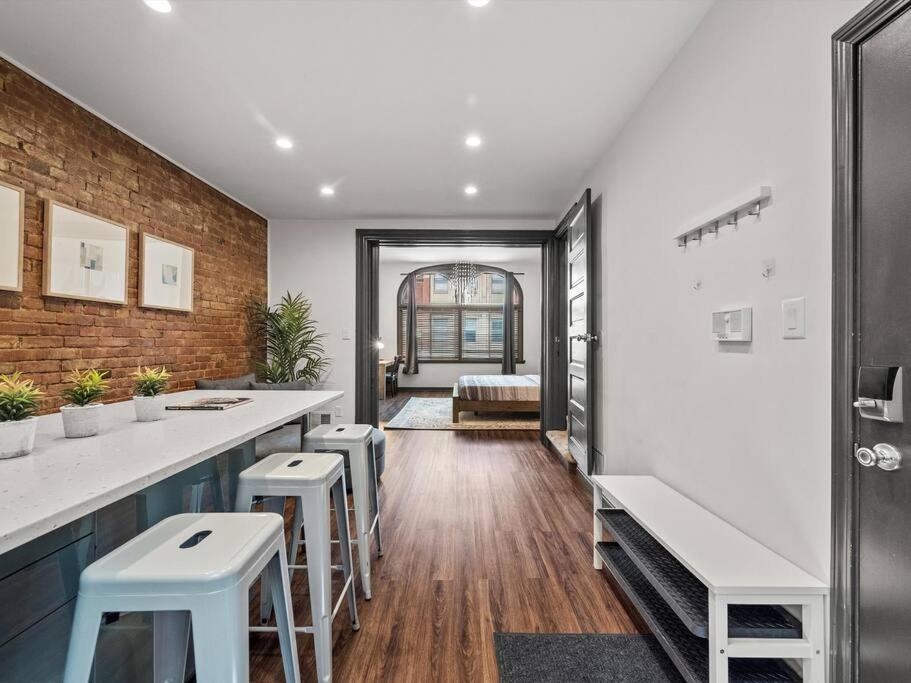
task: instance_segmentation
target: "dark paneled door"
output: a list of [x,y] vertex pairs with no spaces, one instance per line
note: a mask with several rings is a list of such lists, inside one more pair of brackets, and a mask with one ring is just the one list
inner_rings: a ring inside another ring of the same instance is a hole
[[[880,407],[858,408],[855,420],[857,501],[857,659],[859,680],[881,683],[911,680],[911,421],[909,393],[911,389],[911,199],[911,11],[906,11],[860,45],[859,101],[859,167],[856,268],[855,378],[862,367],[866,376],[857,393],[874,399],[886,396],[894,384],[895,374],[878,368],[898,367],[904,390],[904,409],[904,422],[873,420],[861,414],[876,414]],[[894,454],[904,457],[904,462],[895,470]]]
[[568,440],[570,453],[582,470],[588,474],[592,474],[594,423],[596,417],[591,410],[594,403],[594,371],[593,367],[594,347],[598,340],[593,328],[595,302],[592,296],[588,281],[593,270],[593,261],[590,190],[586,190],[574,208],[567,230],[568,258],[567,278],[568,354],[567,372],[568,414]]

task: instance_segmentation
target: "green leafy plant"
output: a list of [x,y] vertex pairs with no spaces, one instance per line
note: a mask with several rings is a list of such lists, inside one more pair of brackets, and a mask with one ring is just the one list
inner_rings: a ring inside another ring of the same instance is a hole
[[38,410],[38,401],[43,394],[33,383],[31,379],[22,379],[21,372],[16,372],[11,375],[0,375],[0,422],[20,421],[32,416]]
[[312,383],[318,382],[322,373],[329,365],[322,342],[326,334],[317,333],[317,322],[311,318],[311,303],[302,294],[292,295],[288,291],[277,305],[273,306],[260,302],[252,302],[249,307],[251,326],[255,334],[265,337],[267,361],[256,365],[260,375],[266,382],[277,383],[303,380]]
[[73,370],[69,377],[70,386],[63,390],[61,395],[73,405],[83,407],[95,402],[107,392],[109,388],[106,372],[100,372],[94,368],[86,370]]
[[171,376],[164,367],[156,368],[147,368],[138,368],[132,375],[134,383],[134,395],[138,396],[151,397],[160,395],[164,390]]

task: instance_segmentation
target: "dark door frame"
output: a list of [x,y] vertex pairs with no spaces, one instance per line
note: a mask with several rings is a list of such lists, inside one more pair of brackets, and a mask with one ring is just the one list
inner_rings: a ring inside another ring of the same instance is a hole
[[[542,252],[542,361],[546,358],[546,341],[555,335],[549,323],[549,316],[543,314],[547,310],[544,293],[549,274],[550,251],[553,247],[553,230],[503,230],[357,229],[356,234],[356,344],[355,419],[357,423],[378,425],[377,383],[379,352],[375,345],[379,332],[378,297],[378,279],[379,247],[384,246],[541,246]],[[542,362],[541,376],[542,421],[541,438],[544,439],[544,418],[549,388]]]
[[856,270],[858,165],[859,124],[860,45],[911,6],[911,0],[875,0],[833,35],[833,289],[832,492],[832,585],[830,602],[831,616],[831,681],[852,681],[857,679],[856,634],[857,597],[856,552],[856,467],[853,459],[855,423],[854,408],[855,327],[856,313],[855,286]]

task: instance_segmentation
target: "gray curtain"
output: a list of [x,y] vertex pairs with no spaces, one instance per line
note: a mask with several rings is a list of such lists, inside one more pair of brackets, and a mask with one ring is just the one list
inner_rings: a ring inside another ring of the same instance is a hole
[[404,374],[418,374],[419,370],[418,355],[417,326],[416,283],[416,276],[414,272],[409,275],[408,290],[408,296],[405,358],[403,368]]
[[514,321],[514,308],[513,303],[515,286],[514,273],[508,272],[505,276],[503,315],[503,349],[501,374],[506,375],[516,374],[515,336]]

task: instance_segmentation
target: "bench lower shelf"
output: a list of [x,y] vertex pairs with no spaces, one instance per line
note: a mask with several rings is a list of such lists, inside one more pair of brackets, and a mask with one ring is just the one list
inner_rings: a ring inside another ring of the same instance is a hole
[[[686,680],[692,683],[704,683],[709,681],[709,664],[708,641],[691,633],[626,553],[619,544],[611,542],[599,542],[596,548],[606,568],[631,601]],[[729,665],[729,679],[731,683],[800,682],[800,676],[778,659],[739,659],[731,658]]]

